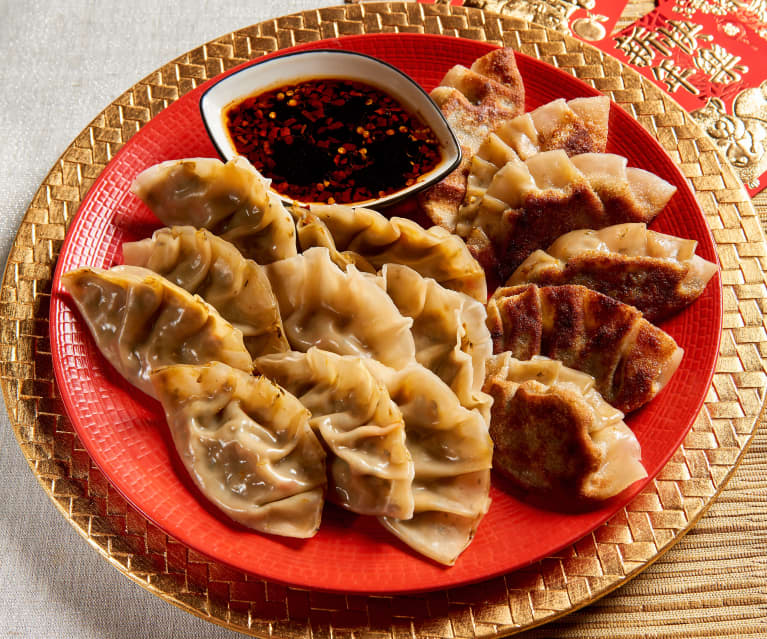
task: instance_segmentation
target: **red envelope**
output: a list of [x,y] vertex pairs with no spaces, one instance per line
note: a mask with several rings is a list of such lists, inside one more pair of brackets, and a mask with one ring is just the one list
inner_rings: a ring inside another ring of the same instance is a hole
[[689,112],[722,150],[741,178],[752,196],[767,186],[767,86],[764,57],[767,52],[767,41],[753,27],[754,15],[741,19],[741,14],[715,13],[706,0],[668,0],[652,12],[598,44],[602,49],[631,66],[665,90]]

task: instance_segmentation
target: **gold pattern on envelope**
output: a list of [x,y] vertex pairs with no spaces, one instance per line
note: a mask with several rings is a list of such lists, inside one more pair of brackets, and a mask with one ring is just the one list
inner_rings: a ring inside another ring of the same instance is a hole
[[691,116],[715,142],[745,184],[751,188],[758,188],[760,184],[759,178],[767,169],[767,80],[759,86],[745,89],[735,97],[732,107],[732,113],[728,113],[725,104],[718,98],[709,98],[705,106],[690,113]]
[[[465,4],[469,6],[530,22],[571,35],[574,34],[588,41],[597,41],[605,38],[606,30],[602,23],[607,22],[609,17],[590,11],[596,7],[596,0],[469,0]],[[575,19],[570,25],[570,19],[578,10],[585,10],[587,15]]]
[[591,10],[596,5],[595,0],[557,0],[550,2],[543,0],[485,0],[475,4],[478,8],[504,15],[535,23],[548,28],[569,33],[568,19],[579,9]]
[[[73,141],[41,185],[24,217],[11,250],[3,281],[0,344],[3,390],[14,431],[33,472],[63,515],[113,566],[157,596],[211,622],[262,638],[367,637],[398,639],[402,637],[465,638],[505,636],[550,621],[587,604],[626,582],[671,547],[698,519],[726,483],[753,436],[766,392],[762,356],[767,350],[764,323],[766,253],[759,219],[740,182],[693,120],[649,82],[614,59],[561,33],[471,8],[401,2],[353,4],[317,10],[264,22],[232,33],[197,48],[157,70],[116,99]],[[48,308],[52,275],[65,232],[85,194],[109,160],[135,132],[169,104],[214,75],[263,54],[303,42],[351,34],[401,31],[450,35],[502,44],[561,68],[606,93],[641,122],[676,160],[696,191],[718,249],[724,288],[724,329],[713,384],[689,435],[662,472],[625,508],[591,534],[553,556],[510,574],[477,585],[411,596],[351,597],[307,591],[268,582],[208,560],[163,533],[125,502],[93,464],[66,417],[53,376],[48,331]]]
[[[710,15],[725,16],[729,14],[736,15],[748,14],[763,24],[767,25],[767,0],[677,0],[674,5],[674,10],[685,15],[692,16],[697,12]],[[757,29],[761,37],[767,37],[767,26]]]

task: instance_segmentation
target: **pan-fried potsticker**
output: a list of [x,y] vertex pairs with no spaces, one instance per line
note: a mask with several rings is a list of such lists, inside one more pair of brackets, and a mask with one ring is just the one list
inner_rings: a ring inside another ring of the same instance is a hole
[[717,265],[695,254],[696,242],[648,230],[644,223],[629,223],[607,227],[598,231],[585,229],[570,232],[557,239],[546,251],[536,250],[520,265],[506,283],[510,286],[533,283],[543,286],[566,284],[580,284],[638,308],[649,322],[657,322],[667,318],[689,305],[702,294],[708,282],[718,270]]
[[513,50],[509,48],[499,48],[475,60],[470,69],[459,65],[450,69],[438,86],[431,92],[431,96],[440,108],[457,137],[462,151],[462,160],[458,168],[434,186],[419,194],[419,202],[423,210],[434,223],[454,231],[458,210],[465,196],[470,160],[482,142],[499,123],[520,115],[524,107],[524,85],[516,63]]
[[499,124],[483,142],[471,159],[466,194],[459,210],[455,231],[464,238],[468,236],[485,192],[490,185],[494,176],[504,165],[513,160],[526,160],[543,151],[562,150],[569,156],[587,153],[604,153],[607,143],[610,102],[606,96],[585,98],[577,98],[566,102],[562,98],[545,104],[530,112]]
[[665,386],[681,362],[683,351],[667,333],[648,322],[637,309],[580,285],[538,286],[530,284],[498,289],[488,304],[488,323],[496,354],[508,351],[517,359],[524,360],[540,355],[561,361],[565,366],[587,373],[595,378],[597,389],[607,402],[624,413],[634,410],[648,402]]
[[481,198],[470,227],[465,230],[466,241],[471,251],[486,270],[497,275],[504,282],[533,251],[546,247],[563,234],[576,229],[600,229],[614,224],[630,222],[650,222],[666,205],[677,188],[646,170],[626,168],[626,159],[612,154],[586,154],[569,158],[563,150],[541,152],[523,161],[513,158],[495,173]]
[[517,360],[508,352],[493,356],[489,361],[485,390],[494,397],[490,430],[494,443],[493,468],[511,481],[515,488],[552,508],[608,499],[647,475],[641,461],[641,449],[638,440],[624,422],[622,413],[608,404],[597,391],[593,376],[565,367],[561,362],[538,356],[526,361]]

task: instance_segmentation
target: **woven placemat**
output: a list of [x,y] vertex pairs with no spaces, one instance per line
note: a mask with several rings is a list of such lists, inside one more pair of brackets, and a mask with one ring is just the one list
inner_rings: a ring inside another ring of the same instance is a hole
[[[78,532],[121,572],[158,596],[212,622],[260,637],[358,636],[374,637],[488,637],[510,634],[552,620],[589,603],[621,585],[656,560],[693,525],[723,487],[752,438],[767,384],[761,358],[767,346],[763,323],[765,246],[759,220],[743,188],[710,143],[682,110],[636,73],[578,41],[510,18],[501,18],[470,8],[400,2],[353,5],[313,11],[261,23],[217,39],[178,58],[141,81],[113,102],[78,136],[47,176],[24,217],[5,269],[0,317],[0,357],[4,398],[22,450],[47,493]],[[655,135],[691,180],[713,232],[723,270],[725,316],[721,354],[707,401],[689,436],[660,475],[625,509],[586,538],[550,558],[503,577],[472,586],[414,596],[347,596],[307,591],[271,583],[216,564],[165,535],[124,502],[95,467],[66,419],[53,377],[48,334],[48,305],[53,268],[67,227],[89,187],[113,155],[145,123],[174,100],[212,76],[254,57],[303,42],[342,35],[398,31],[436,33],[505,44],[570,72],[611,96]]]

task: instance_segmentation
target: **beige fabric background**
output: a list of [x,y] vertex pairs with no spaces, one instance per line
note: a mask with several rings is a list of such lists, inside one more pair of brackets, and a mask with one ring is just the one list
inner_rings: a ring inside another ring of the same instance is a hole
[[[58,6],[45,1],[0,0],[0,49],[2,53],[0,106],[0,255],[4,264],[16,229],[35,190],[63,150],[84,126],[122,91],[170,59],[223,33],[278,15],[337,4],[342,0],[231,0],[225,4],[199,0],[108,2],[77,0]],[[7,415],[2,411],[0,425],[0,637],[127,638],[158,636],[170,639],[185,637],[217,638],[242,636],[183,613],[133,584],[98,556],[56,511],[29,470],[9,426]],[[729,487],[699,524],[677,547],[633,582],[585,610],[520,637],[754,637],[767,637],[767,435],[761,432]]]

